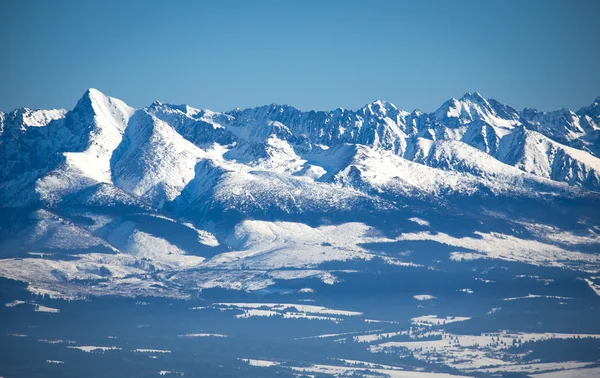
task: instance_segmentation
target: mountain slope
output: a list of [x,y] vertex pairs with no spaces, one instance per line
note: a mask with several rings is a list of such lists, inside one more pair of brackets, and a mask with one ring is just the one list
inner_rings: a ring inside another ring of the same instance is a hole
[[[31,290],[66,297],[107,293],[189,296],[191,288],[221,287],[264,288],[281,279],[314,278],[334,283],[334,271],[327,264],[380,260],[392,266],[417,267],[460,259],[494,258],[591,272],[599,269],[600,260],[594,252],[600,244],[600,160],[594,155],[600,119],[599,101],[576,112],[540,113],[527,109],[522,112],[473,92],[448,101],[433,113],[403,111],[380,99],[358,110],[302,111],[289,106],[271,105],[222,113],[157,102],[138,110],[90,88],[71,111],[22,109],[0,114],[0,207],[5,217],[0,222],[0,275],[28,282]],[[450,246],[449,254],[421,264],[403,260],[414,250],[424,254]],[[413,243],[403,255],[396,254],[401,243]],[[549,237],[545,230],[551,230],[561,237]],[[280,269],[301,269],[293,274]]]

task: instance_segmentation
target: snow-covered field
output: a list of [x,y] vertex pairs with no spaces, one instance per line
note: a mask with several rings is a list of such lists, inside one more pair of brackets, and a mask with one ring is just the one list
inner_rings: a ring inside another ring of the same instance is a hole
[[469,317],[461,317],[449,316],[441,318],[436,315],[427,315],[423,316],[417,317],[411,319],[412,323],[419,325],[427,325],[425,326],[434,325],[442,325],[451,323],[456,322],[466,321],[472,319]]
[[537,378],[595,378],[600,377],[600,367],[593,367],[595,368],[572,369],[568,370],[564,370],[530,375],[530,377]]
[[301,319],[330,321],[335,323],[339,323],[346,317],[357,317],[362,316],[362,312],[333,309],[321,306],[301,304],[262,303],[261,303],[216,303],[210,306],[205,307],[199,310],[211,308],[223,311],[234,310],[241,310],[243,313],[236,314],[235,318],[241,319],[255,317],[270,317],[275,316],[284,319]]
[[392,341],[371,345],[370,350],[375,353],[383,352],[399,348],[404,348],[412,352],[417,359],[431,360],[451,366],[461,370],[468,371],[485,367],[491,367],[509,365],[513,364],[501,358],[508,348],[529,341],[537,341],[555,339],[590,338],[600,338],[600,334],[572,334],[550,333],[512,333],[504,330],[504,332],[484,334],[478,336],[470,335],[460,335],[442,332],[437,340],[420,340],[416,338],[410,341]]
[[81,351],[90,353],[91,352],[98,352],[113,351],[120,350],[122,349],[114,346],[66,346],[68,347],[66,348],[82,350]]
[[227,337],[227,335],[215,333],[189,333],[181,336],[185,337]]
[[[501,372],[505,372],[509,373],[514,372],[523,372],[536,374],[548,371],[580,369],[589,366],[593,366],[593,364],[586,362],[559,362],[557,363],[537,363],[523,364],[509,365],[492,368],[484,368],[473,370],[475,372],[496,373]],[[590,368],[589,373],[594,372]]]

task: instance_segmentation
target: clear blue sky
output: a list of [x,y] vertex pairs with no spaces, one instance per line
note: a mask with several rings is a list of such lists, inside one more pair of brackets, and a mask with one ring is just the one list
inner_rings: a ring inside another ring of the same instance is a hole
[[357,108],[375,99],[385,99],[406,110],[432,111],[448,98],[457,97],[468,91],[476,91],[519,108],[530,106],[544,111],[566,107],[577,109],[592,102],[600,93],[600,1],[359,1],[194,1],[56,1],[0,0],[0,110],[7,111],[17,107],[48,108],[62,107],[71,108],[86,89],[93,87],[139,108],[157,100],[219,110],[273,103],[289,104],[304,109]]

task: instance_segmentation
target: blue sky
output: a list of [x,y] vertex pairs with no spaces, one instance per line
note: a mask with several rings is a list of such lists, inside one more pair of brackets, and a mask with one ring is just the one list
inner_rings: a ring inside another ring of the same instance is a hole
[[589,104],[600,94],[600,1],[368,1],[137,1],[0,1],[2,58],[0,62],[0,110],[6,111],[25,106],[35,108],[72,107],[87,88],[93,87],[140,108],[155,100],[220,110],[274,103],[289,104],[304,109],[357,108],[379,97],[392,102],[402,109],[432,111],[448,98],[457,97],[468,91],[476,91],[521,109],[526,106],[549,110],[565,107],[576,109]]

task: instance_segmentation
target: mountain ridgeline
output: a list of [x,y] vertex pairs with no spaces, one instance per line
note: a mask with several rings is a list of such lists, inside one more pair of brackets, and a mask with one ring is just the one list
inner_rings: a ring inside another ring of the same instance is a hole
[[[71,111],[18,109],[0,116],[0,196],[3,207],[56,205],[70,195],[95,186],[99,191],[106,184],[114,192],[160,209],[167,207],[175,211],[221,203],[225,206],[265,207],[257,198],[239,198],[245,195],[227,190],[226,185],[247,186],[266,186],[255,190],[269,190],[269,182],[288,189],[304,186],[340,200],[368,195],[380,185],[396,183],[412,195],[430,194],[439,190],[462,191],[482,185],[493,192],[523,190],[534,184],[565,191],[576,189],[600,192],[600,99],[575,113],[565,109],[553,112],[519,111],[475,93],[447,101],[434,113],[406,112],[385,101],[376,101],[358,110],[302,111],[289,106],[271,105],[222,113],[157,102],[138,110],[90,88]],[[284,191],[269,197],[271,201],[281,200],[281,210],[286,211]],[[508,188],[501,184],[507,181],[519,181],[519,186]],[[453,183],[455,175],[463,175],[462,183]]]
[[[583,253],[598,246],[600,218],[600,99],[578,111],[539,112],[531,109],[520,111],[475,93],[447,101],[434,113],[406,112],[385,101],[375,101],[358,110],[302,111],[289,106],[271,105],[222,113],[157,102],[139,110],[90,88],[71,111],[22,109],[0,114],[0,206],[4,215],[0,230],[0,275],[29,283],[31,290],[51,290],[62,295],[107,293],[106,289],[79,283],[83,279],[104,283],[111,276],[110,293],[128,292],[179,296],[193,281],[192,287],[260,287],[274,283],[271,273],[238,271],[236,278],[208,278],[206,269],[238,269],[242,266],[312,268],[327,262],[374,258],[382,253],[365,248],[367,241],[393,243],[403,238],[460,246],[473,251],[468,258],[497,258],[541,264],[597,269],[598,256]],[[174,276],[155,276],[148,282],[150,271],[180,272]],[[142,277],[134,290],[127,278]],[[31,253],[47,254],[51,260],[33,258]],[[320,270],[312,273],[328,281],[328,273]],[[205,269],[204,275],[195,275],[198,268]]]

